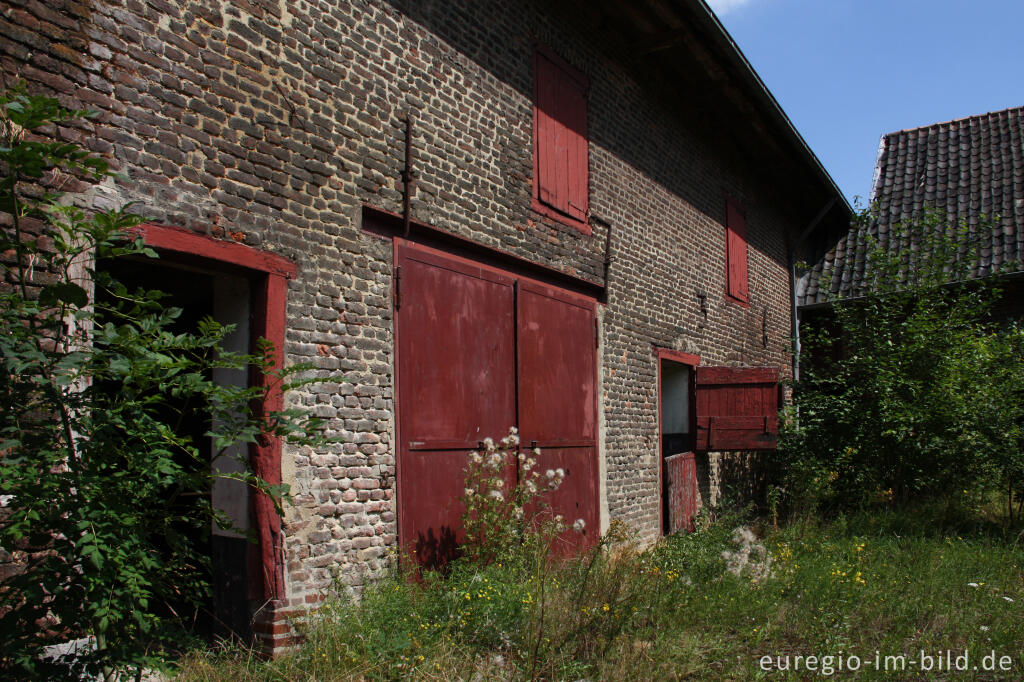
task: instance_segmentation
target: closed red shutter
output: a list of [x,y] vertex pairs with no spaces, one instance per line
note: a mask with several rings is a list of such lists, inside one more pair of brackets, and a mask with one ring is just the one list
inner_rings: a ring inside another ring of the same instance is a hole
[[536,58],[535,86],[536,90],[535,101],[535,142],[536,176],[535,181],[539,198],[543,202],[555,207],[561,203],[561,197],[558,191],[558,156],[556,151],[558,147],[560,125],[557,120],[558,110],[558,90],[559,72],[553,63],[542,55],[538,54]]
[[748,250],[745,217],[739,205],[728,199],[727,204],[726,228],[727,236],[726,250],[727,254],[727,279],[728,295],[743,301],[749,301],[747,261]]
[[541,202],[576,220],[585,221],[588,204],[588,194],[587,83],[582,74],[570,73],[565,65],[539,51],[535,60],[535,136],[534,143],[536,196]]
[[696,371],[696,406],[697,428],[696,449],[700,451],[717,450],[775,450],[777,441],[779,398],[779,374],[777,368],[698,367]]
[[567,190],[565,211],[572,217],[582,221],[586,219],[588,195],[588,152],[586,95],[582,88],[568,77],[566,85],[561,91],[561,107],[564,113],[563,119],[566,126],[567,142],[566,146]]

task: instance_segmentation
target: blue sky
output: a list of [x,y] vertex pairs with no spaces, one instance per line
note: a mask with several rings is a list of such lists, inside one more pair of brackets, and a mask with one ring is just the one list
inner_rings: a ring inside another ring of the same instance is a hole
[[850,201],[857,195],[867,201],[879,139],[885,133],[1007,108],[1024,105],[1024,0],[707,0],[803,137]]

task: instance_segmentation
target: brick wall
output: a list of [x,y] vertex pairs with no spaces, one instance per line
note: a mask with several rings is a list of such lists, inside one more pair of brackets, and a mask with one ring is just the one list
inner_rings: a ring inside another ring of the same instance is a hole
[[[602,444],[609,516],[627,521],[647,541],[659,535],[656,345],[698,353],[706,364],[788,365],[789,311],[783,230],[795,228],[787,210],[755,168],[746,168],[722,141],[690,128],[600,51],[600,42],[528,0],[385,2],[230,0],[96,2],[11,0],[0,19],[2,75],[27,79],[34,90],[59,93],[66,102],[100,111],[96,124],[60,132],[112,157],[127,179],[92,190],[86,200],[100,206],[132,200],[148,217],[288,256],[300,267],[288,293],[287,362],[311,361],[345,380],[289,394],[288,401],[323,416],[345,444],[327,451],[286,451],[282,470],[296,497],[285,519],[287,596],[259,630],[272,640],[290,636],[279,615],[300,613],[338,578],[355,588],[384,568],[395,545],[391,243],[360,229],[363,204],[400,212],[404,113],[412,112],[418,186],[412,205],[413,218],[443,230],[600,284],[609,229],[612,261],[603,309],[601,350]],[[591,237],[531,212],[532,57],[535,41],[543,42],[589,76]],[[750,307],[725,300],[724,191],[740,200],[748,213]],[[706,295],[707,319],[701,314],[699,293]]]

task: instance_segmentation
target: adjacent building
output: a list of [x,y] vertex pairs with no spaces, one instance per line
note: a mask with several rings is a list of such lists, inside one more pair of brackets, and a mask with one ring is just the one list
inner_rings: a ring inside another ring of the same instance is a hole
[[825,244],[824,253],[798,281],[798,301],[805,315],[828,309],[833,301],[865,295],[870,275],[866,252],[869,234],[883,247],[900,248],[891,238],[894,226],[923,217],[927,211],[941,217],[936,227],[948,230],[963,225],[980,238],[981,248],[971,269],[971,279],[998,277],[1005,293],[995,311],[998,316],[1024,317],[1024,193],[1024,107],[1017,107],[887,134],[881,139],[870,199],[874,218]]

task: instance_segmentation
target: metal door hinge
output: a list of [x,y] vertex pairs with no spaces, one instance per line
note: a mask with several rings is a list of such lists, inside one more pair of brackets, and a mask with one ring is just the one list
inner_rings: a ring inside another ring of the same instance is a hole
[[394,269],[393,297],[395,310],[400,309],[400,286],[402,270],[402,266],[396,266]]

